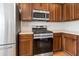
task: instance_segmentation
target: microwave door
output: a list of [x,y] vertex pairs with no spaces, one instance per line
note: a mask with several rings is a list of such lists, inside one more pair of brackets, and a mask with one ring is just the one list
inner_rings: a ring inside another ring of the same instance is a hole
[[33,20],[45,20],[45,13],[34,12],[33,15]]

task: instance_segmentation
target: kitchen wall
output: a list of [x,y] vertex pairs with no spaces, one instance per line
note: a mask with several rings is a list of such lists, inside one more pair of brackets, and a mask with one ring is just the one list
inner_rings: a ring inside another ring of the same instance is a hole
[[35,22],[31,21],[33,22],[21,22],[21,30],[22,32],[27,31],[32,31],[32,27],[36,25],[47,25],[48,30],[53,30],[51,31],[56,30],[62,30],[62,23],[57,22],[59,23],[55,22]]
[[21,22],[21,29],[22,33],[24,31],[32,31],[32,26],[37,25],[47,25],[48,30],[55,31],[68,31],[79,32],[79,21],[71,21],[67,22]]
[[61,24],[63,24],[62,27],[63,25],[62,29],[68,31],[79,32],[79,20],[77,21],[64,22]]

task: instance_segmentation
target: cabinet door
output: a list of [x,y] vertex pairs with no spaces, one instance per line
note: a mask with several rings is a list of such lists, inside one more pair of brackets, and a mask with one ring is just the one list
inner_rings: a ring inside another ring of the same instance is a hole
[[50,22],[58,22],[62,21],[62,5],[60,4],[49,4],[50,17]]
[[22,56],[31,56],[32,54],[32,40],[30,39],[23,39],[19,41],[19,55]]
[[64,35],[64,51],[69,55],[75,56],[76,54],[76,39],[75,39],[71,37],[65,37]]
[[54,36],[53,43],[53,51],[60,51],[61,49],[61,36],[56,36],[55,38]]
[[50,14],[49,13],[50,22],[54,22],[55,20],[55,4],[51,4],[53,3],[49,4],[49,8]]
[[41,8],[44,10],[48,10],[48,3],[41,3]]
[[74,12],[75,16],[74,14],[75,18],[75,19],[79,19],[79,3],[76,3],[75,6],[75,11],[74,9],[75,14]]
[[48,4],[46,3],[33,3],[32,6],[33,9],[44,10],[48,10]]
[[33,3],[32,5],[32,9],[39,9],[40,11],[41,7],[40,3]]
[[70,20],[70,4],[64,4],[63,7],[63,20],[65,21]]
[[21,5],[20,3],[21,13],[21,20],[31,21],[32,19],[32,8],[30,3],[22,3]]
[[56,4],[55,9],[56,7],[55,11],[56,9],[55,14],[56,12],[55,16],[55,18],[56,16],[55,21],[58,22],[62,21],[62,5],[60,4]]
[[74,4],[64,4],[63,7],[63,20],[65,21],[69,21],[74,19]]

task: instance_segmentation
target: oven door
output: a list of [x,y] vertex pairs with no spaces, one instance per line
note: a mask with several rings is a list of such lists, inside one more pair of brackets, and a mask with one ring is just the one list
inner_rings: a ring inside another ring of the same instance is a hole
[[33,42],[33,54],[35,55],[45,53],[52,52],[53,48],[53,39],[51,38],[47,38],[49,39],[34,39]]

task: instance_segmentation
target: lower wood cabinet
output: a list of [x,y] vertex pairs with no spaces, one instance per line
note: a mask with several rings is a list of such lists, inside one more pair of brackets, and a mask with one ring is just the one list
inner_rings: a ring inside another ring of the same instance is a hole
[[62,50],[62,34],[60,33],[54,33],[53,42],[53,51],[58,51]]
[[32,54],[32,34],[21,34],[23,35],[19,35],[19,55],[22,56],[31,56]]
[[77,35],[70,34],[64,33],[62,37],[63,37],[63,42],[64,46],[63,44],[64,48],[64,52],[68,55],[73,56],[79,56],[79,39]]

